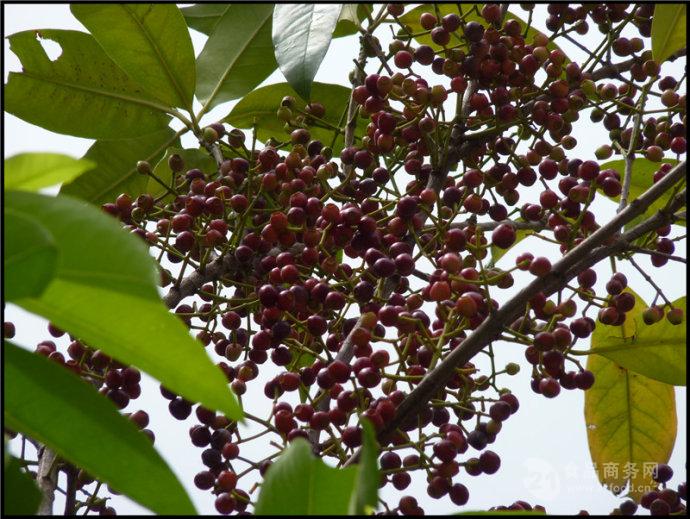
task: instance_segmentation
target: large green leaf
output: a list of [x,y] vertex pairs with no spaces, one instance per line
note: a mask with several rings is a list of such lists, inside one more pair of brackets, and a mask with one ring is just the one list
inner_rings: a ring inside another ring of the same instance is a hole
[[[277,117],[276,113],[284,96],[294,96],[302,109],[306,106],[306,102],[286,83],[280,83],[262,87],[250,93],[237,103],[225,119],[228,124],[238,128],[253,128],[256,124],[257,138],[264,142],[271,137],[281,140],[287,140],[289,135],[284,128],[284,123]],[[324,120],[331,125],[338,126],[342,114],[347,107],[351,91],[345,86],[315,82],[312,89],[312,97],[313,101],[322,103],[326,109]],[[309,130],[313,139],[319,139],[326,145],[330,145],[335,130],[313,126]],[[339,153],[343,145],[343,138],[341,133],[337,138],[333,147],[334,153]]]
[[[167,126],[170,117],[164,112],[169,108],[148,94],[109,58],[90,34],[68,30],[47,29],[38,31],[24,31],[9,36],[10,48],[21,60],[23,72],[10,72],[8,82],[4,90],[6,111],[28,122],[55,132],[88,138],[107,139],[140,136],[157,131]],[[39,41],[44,38],[53,41],[62,47],[62,54],[52,62],[48,57]]]
[[371,4],[359,3],[361,4],[343,4],[340,15],[332,36],[333,38],[337,38],[359,33],[358,28],[362,21],[366,19],[368,14],[372,13],[372,8]]
[[347,515],[349,508],[349,503],[355,487],[357,474],[353,468],[337,469],[330,467],[312,454],[310,443],[301,438],[296,438],[289,447],[268,470],[264,479],[255,509],[255,515]]
[[622,367],[607,358],[597,355],[590,355],[587,361],[587,369],[593,372],[596,378],[594,386],[585,392],[585,421],[590,452],[599,481],[612,489],[621,489],[630,483],[630,496],[638,501],[645,490],[655,488],[650,469],[653,464],[668,462],[675,443],[677,425],[674,386],[656,381]]
[[[653,179],[654,173],[660,168],[661,163],[651,161],[642,157],[638,157],[633,160],[630,187],[628,199],[630,201],[634,200],[639,197],[653,185]],[[641,215],[628,224],[625,228],[630,228],[652,215],[657,211],[663,208],[671,200],[673,193],[669,190],[651,204],[651,206]],[[600,166],[601,170],[610,169],[616,170],[620,175],[623,183],[625,174],[625,159],[606,162]],[[679,161],[675,159],[665,158],[663,162],[674,165]],[[610,198],[619,203],[620,195]],[[684,221],[679,221],[675,224],[685,226]]]
[[297,93],[303,98],[310,100],[312,83],[318,69],[330,45],[332,35],[338,21],[342,8],[341,4],[277,4],[274,9],[272,34],[276,60],[284,76]]
[[166,128],[158,132],[134,139],[110,140],[99,140],[90,147],[84,158],[97,163],[96,168],[62,186],[60,193],[80,198],[97,205],[114,201],[119,194],[126,193],[133,197],[145,192],[157,194],[164,188],[147,176],[139,174],[136,169],[136,165],[139,160],[145,160],[154,163],[162,157],[165,149],[172,144],[179,143],[179,139],[171,128]]
[[95,4],[74,4],[70,6],[72,14],[90,31],[104,50],[131,78],[139,83],[143,89],[165,103],[175,106],[191,109],[196,79],[194,50],[184,17],[175,4],[150,3],[140,4],[99,3]]
[[676,52],[686,48],[686,5],[683,3],[656,3],[653,16],[651,33],[652,45],[652,53],[655,60],[661,64]]
[[4,256],[3,273],[5,297],[9,302],[26,297],[36,297],[41,295],[53,277],[56,269],[58,258],[58,251],[52,235],[34,219],[29,215],[16,212],[6,207],[4,213],[4,228],[5,232],[3,240]]
[[34,481],[26,472],[22,471],[20,463],[17,458],[11,457],[4,463],[3,474],[3,495],[6,496],[3,503],[3,512],[9,515],[35,515],[41,499],[41,494]]
[[206,35],[210,35],[219,19],[225,12],[229,8],[231,4],[221,3],[211,3],[207,4],[197,4],[180,9],[189,27]]
[[21,299],[15,302],[27,310],[43,316],[93,347],[98,348],[122,362],[135,365],[155,377],[167,387],[193,401],[197,401],[210,408],[220,410],[236,420],[241,414],[238,404],[230,390],[225,375],[212,363],[199,343],[192,338],[180,320],[167,311],[157,292],[155,262],[139,239],[124,232],[115,220],[85,202],[65,196],[48,197],[31,193],[10,191],[5,196],[6,207],[16,212],[34,218],[52,234],[59,251],[59,259],[54,279],[39,298]]
[[[632,311],[626,314],[626,323],[631,333],[621,333],[623,327],[609,326],[598,323],[592,337],[592,352],[605,356],[623,367],[664,383],[675,385],[686,385],[686,327],[681,325],[672,325],[666,318],[652,325],[645,325],[641,315],[648,305],[630,289],[625,289],[635,296],[636,304]],[[685,296],[672,304],[685,312],[686,306]]]
[[4,418],[7,426],[49,446],[58,454],[154,512],[162,514],[195,513],[195,509],[184,488],[145,435],[138,431],[135,425],[120,414],[112,403],[92,386],[57,364],[20,348],[13,344],[4,342]]
[[95,162],[85,159],[77,159],[58,153],[21,153],[4,160],[5,172],[3,189],[9,189],[34,191],[57,184],[68,182],[95,166]]
[[242,97],[252,90],[272,73],[277,67],[273,51],[273,44],[271,38],[271,23],[273,8],[272,4],[232,4],[223,14],[215,25],[197,61],[198,74],[196,95],[203,104],[211,108],[223,102]]
[[330,467],[313,455],[310,444],[302,438],[295,439],[288,448],[267,471],[255,508],[255,515],[361,515],[376,508],[380,478],[376,462],[377,450],[374,432],[369,423],[363,423],[364,431],[364,445],[360,465],[339,469]]

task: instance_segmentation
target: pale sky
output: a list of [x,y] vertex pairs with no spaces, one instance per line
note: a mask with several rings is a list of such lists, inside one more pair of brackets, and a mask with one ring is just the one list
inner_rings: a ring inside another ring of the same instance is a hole
[[[591,513],[607,514],[621,501],[599,485],[590,464],[583,413],[583,391],[563,391],[557,399],[549,400],[530,391],[529,367],[524,359],[522,348],[512,344],[496,343],[494,348],[498,367],[510,361],[519,363],[523,369],[517,376],[500,380],[520,398],[521,409],[507,421],[497,439],[489,448],[501,456],[501,467],[497,474],[458,478],[470,489],[470,500],[463,510],[479,510],[498,505],[508,505],[519,499],[545,506],[548,513],[573,514],[584,508]],[[194,448],[189,441],[188,430],[194,423],[194,414],[183,422],[175,421],[166,410],[167,402],[160,397],[157,382],[145,376],[141,397],[128,406],[126,412],[144,408],[152,418],[150,427],[156,435],[156,446],[183,483],[200,513],[216,514],[211,492],[197,490],[192,481],[194,474],[203,468],[200,458],[201,449]],[[24,122],[11,115],[4,114],[5,157],[27,151],[53,151],[81,157],[91,144],[91,140],[56,134]],[[67,4],[41,4],[9,5],[5,4],[4,35],[28,29],[55,28],[85,30],[71,14]],[[317,81],[348,84],[347,77],[356,53],[356,38],[348,37],[334,40],[316,77]],[[48,337],[45,321],[8,304],[5,319],[15,322],[17,329],[16,343],[31,348]],[[686,388],[676,388],[678,416],[678,432],[676,444],[670,463],[675,472],[673,485],[685,480]],[[664,268],[654,270],[653,276],[671,301],[685,295],[686,271],[680,263],[669,262]],[[582,159],[593,158],[593,150],[607,140],[606,132],[581,120],[573,125]],[[414,472],[413,483],[404,493],[416,496],[428,514],[454,513],[456,508],[449,499],[433,500],[426,495],[426,482]],[[559,252],[544,247],[542,241],[528,238],[501,259],[501,265],[512,265],[516,256],[527,250],[557,260]],[[648,302],[655,292],[634,269],[626,269],[629,284]],[[147,512],[126,498],[115,496],[112,501],[120,514]],[[262,405],[265,400],[261,383],[251,386],[244,400],[246,405]],[[8,72],[20,70],[19,62],[4,39],[5,82]],[[212,122],[228,114],[234,103],[230,102],[217,107],[205,117],[204,122]],[[503,301],[515,294],[530,278],[518,273],[514,288],[503,291]],[[597,201],[597,215],[613,215],[616,207],[608,201]],[[397,505],[397,492],[388,485],[381,495],[392,507]],[[580,40],[589,48],[599,42],[599,33],[593,30]],[[682,63],[664,64],[663,74],[681,75]],[[596,268],[600,280],[610,277],[609,262],[602,262]],[[545,5],[539,5],[535,12],[535,26],[543,28]],[[205,36],[191,30],[197,55],[203,47]],[[575,61],[582,54],[572,46],[562,45],[563,50]],[[277,70],[263,84],[285,81]],[[676,243],[678,255],[686,256],[686,244],[685,240]],[[391,38],[386,29],[379,36],[385,48]],[[247,457],[261,452],[261,446],[242,452]],[[484,355],[475,359],[481,368],[487,367]],[[515,5],[510,10],[521,17],[526,13]],[[651,269],[648,258],[642,257],[638,263]],[[194,145],[194,139],[189,135],[183,144]],[[58,493],[56,511],[61,511],[61,497]],[[240,489],[249,488],[242,479]],[[267,364],[262,367],[262,374],[269,369]],[[266,416],[266,410],[254,413]]]

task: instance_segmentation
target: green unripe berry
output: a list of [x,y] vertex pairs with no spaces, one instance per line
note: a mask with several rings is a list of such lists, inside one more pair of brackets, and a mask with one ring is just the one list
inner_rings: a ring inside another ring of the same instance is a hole
[[596,87],[595,83],[591,80],[587,79],[582,81],[580,86],[583,92],[589,97],[593,96],[594,95],[596,91]]
[[147,175],[151,174],[152,170],[150,163],[146,161],[138,161],[136,166],[137,172],[143,175]]
[[333,151],[331,147],[327,146],[325,146],[321,151],[320,153],[324,158],[327,161],[331,160],[333,156]]
[[505,370],[507,374],[512,376],[518,374],[520,370],[520,368],[519,364],[515,363],[509,363],[505,366]]
[[203,129],[203,138],[205,142],[210,143],[216,142],[219,138],[218,133],[216,130],[210,127],[207,127]]
[[603,160],[607,159],[611,157],[613,153],[613,148],[609,145],[603,145],[596,149],[595,154],[596,158],[599,160]]
[[289,122],[292,117],[292,112],[289,108],[285,106],[281,106],[277,111],[277,118],[286,123],[290,123]]

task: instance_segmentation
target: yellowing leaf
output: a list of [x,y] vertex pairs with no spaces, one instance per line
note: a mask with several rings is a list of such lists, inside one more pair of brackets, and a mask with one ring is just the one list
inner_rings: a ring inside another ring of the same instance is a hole
[[[666,318],[652,325],[645,325],[641,314],[648,305],[630,289],[625,290],[635,295],[636,303],[632,311],[627,313],[625,323],[620,327],[608,326],[598,323],[592,338],[592,351],[604,356],[623,367],[664,383],[675,385],[686,385],[686,330],[684,325],[672,325]],[[685,297],[672,303],[685,312]]]
[[599,481],[617,495],[629,484],[628,494],[637,501],[644,492],[656,487],[651,475],[651,469],[655,464],[668,462],[675,442],[677,427],[674,388],[625,369],[614,362],[599,355],[590,355],[586,367],[595,374],[595,385],[585,393],[585,419],[590,453]]

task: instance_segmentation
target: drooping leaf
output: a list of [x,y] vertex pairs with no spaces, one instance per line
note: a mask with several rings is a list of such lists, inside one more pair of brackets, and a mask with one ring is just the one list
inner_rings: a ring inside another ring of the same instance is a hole
[[41,315],[94,348],[98,348],[122,362],[134,365],[155,377],[168,388],[192,401],[197,401],[210,408],[222,411],[235,420],[241,415],[238,403],[229,389],[225,375],[210,360],[199,343],[192,338],[183,324],[165,308],[157,291],[155,262],[142,243],[122,230],[115,220],[85,202],[67,196],[49,197],[31,193],[11,191],[6,194],[6,208],[35,219],[52,234],[59,253],[59,259],[54,278],[39,298],[17,299],[17,304],[27,310]]
[[372,8],[370,4],[359,3],[361,4],[343,4],[341,13],[333,33],[333,38],[337,38],[347,36],[358,33],[358,25],[367,18],[367,14],[372,13]]
[[211,108],[226,101],[239,98],[250,92],[276,69],[277,65],[274,55],[271,34],[271,29],[273,6],[269,4],[234,4],[225,10],[215,25],[197,61],[198,74],[196,95],[201,102]]
[[[276,113],[284,96],[294,96],[302,109],[306,107],[306,103],[286,82],[262,87],[250,93],[237,103],[224,121],[236,128],[252,128],[256,123],[257,131],[257,138],[264,142],[271,137],[281,140],[289,139],[289,133],[285,131],[283,122],[277,117]],[[327,111],[323,118],[329,125],[338,126],[342,114],[347,107],[351,91],[345,86],[315,82],[312,89],[312,101],[322,103]],[[320,139],[326,147],[332,142],[334,130],[313,126],[308,129],[313,139]],[[334,154],[339,153],[343,145],[343,138],[341,133],[336,140],[333,147]]]
[[94,4],[72,4],[70,8],[73,15],[88,29],[111,59],[116,63],[147,92],[168,105],[191,109],[196,78],[194,48],[183,15],[175,4],[152,3],[138,4],[98,3]]
[[299,438],[292,442],[289,447],[269,469],[264,480],[255,509],[256,515],[362,515],[376,509],[380,475],[377,463],[378,450],[375,433],[370,423],[365,418],[362,422],[363,432],[363,447],[358,465],[338,469],[330,467],[313,455],[310,445],[304,440]]
[[686,5],[683,3],[656,3],[654,9],[651,32],[652,46],[652,54],[655,60],[659,63],[663,62],[676,52],[686,47]]
[[585,420],[590,453],[599,481],[618,494],[629,482],[631,498],[638,500],[645,491],[657,487],[651,477],[651,468],[654,464],[668,462],[675,442],[677,427],[674,386],[656,381],[626,369],[601,355],[589,355],[586,368],[595,374],[595,385],[585,392]]
[[[628,201],[631,201],[639,197],[653,185],[653,177],[655,172],[661,167],[661,163],[651,161],[641,157],[637,157],[633,161],[629,194]],[[626,229],[632,228],[640,222],[649,217],[668,203],[672,197],[673,193],[669,190],[651,204],[651,206],[641,215],[626,225]],[[600,166],[600,170],[611,169],[617,170],[621,177],[621,182],[624,182],[625,170],[625,160],[621,159],[607,162]],[[678,163],[676,159],[665,158],[663,162],[674,165]],[[620,202],[620,195],[615,197],[608,197],[616,202]],[[676,224],[685,226],[684,221],[678,221]]]
[[[629,333],[621,333],[621,326],[608,326],[598,323],[592,337],[592,351],[604,356],[625,368],[661,382],[674,385],[686,385],[686,327],[681,325],[672,325],[666,318],[652,325],[646,325],[642,318],[642,313],[648,306],[632,289],[626,288],[626,291],[635,295],[636,303],[632,311],[626,313],[626,326],[630,327]],[[686,301],[684,296],[673,303],[674,307],[680,308],[685,312]]]
[[5,497],[3,504],[4,512],[9,515],[35,515],[41,499],[41,494],[34,481],[27,473],[22,471],[18,458],[10,457],[10,459],[4,463],[3,474],[3,494]]
[[58,153],[21,153],[4,160],[5,172],[3,189],[34,191],[61,183],[69,182],[86,171],[94,167],[95,163],[86,159],[77,159]]
[[[5,110],[26,121],[54,132],[96,139],[116,139],[145,135],[165,128],[171,118],[165,113],[169,108],[148,94],[109,58],[90,34],[68,30],[47,29],[38,31],[23,31],[9,36],[10,48],[20,59],[23,67],[22,72],[10,72],[8,82],[5,87]],[[63,53],[53,61],[49,59],[40,43],[40,39],[48,39],[60,45]]]
[[275,49],[276,60],[284,76],[296,92],[304,99],[311,100],[312,83],[318,69],[330,45],[332,35],[338,21],[342,6],[338,4],[276,4],[273,14],[272,39]]
[[179,138],[171,128],[166,128],[158,132],[134,139],[102,140],[95,142],[88,150],[84,158],[97,163],[96,168],[62,186],[60,193],[76,197],[97,205],[114,201],[118,195],[125,192],[133,198],[145,192],[151,192],[154,196],[160,193],[163,188],[153,180],[137,172],[136,165],[139,160],[145,160],[153,164],[161,158],[167,146],[179,143]]
[[8,301],[12,301],[26,297],[36,297],[41,295],[55,274],[58,258],[58,251],[53,237],[47,229],[29,215],[19,213],[6,206],[4,213],[4,228],[5,232],[3,240],[4,260],[3,273],[5,296]]
[[119,413],[113,403],[92,386],[57,364],[4,341],[4,418],[8,426],[48,446],[58,454],[142,505],[160,514],[195,513],[195,509],[184,488],[144,434],[137,430],[136,426]]
[[212,3],[208,4],[196,4],[181,9],[188,26],[193,29],[206,35],[210,35],[219,19],[232,4],[220,3]]

